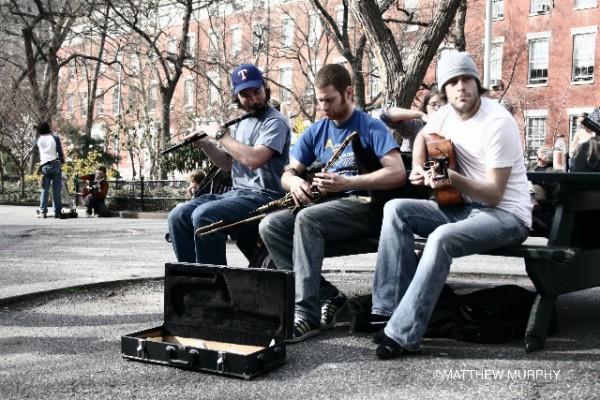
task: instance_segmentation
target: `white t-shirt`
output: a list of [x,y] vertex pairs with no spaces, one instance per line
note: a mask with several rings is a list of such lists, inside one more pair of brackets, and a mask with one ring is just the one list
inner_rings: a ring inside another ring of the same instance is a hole
[[46,134],[44,135],[40,135],[37,139],[37,144],[39,149],[40,157],[40,164],[44,164],[50,161],[58,159],[58,153],[55,139],[52,134]]
[[[484,181],[486,177],[486,169],[512,167],[504,195],[497,207],[515,215],[530,228],[532,219],[531,215],[532,207],[530,201],[526,172],[520,135],[516,122],[510,113],[496,101],[482,96],[480,107],[476,114],[466,121],[461,120],[450,104],[443,107],[430,117],[428,124],[423,129],[423,134],[436,133],[452,141],[456,156],[458,167],[458,172],[473,180]],[[466,202],[471,200],[465,195]]]

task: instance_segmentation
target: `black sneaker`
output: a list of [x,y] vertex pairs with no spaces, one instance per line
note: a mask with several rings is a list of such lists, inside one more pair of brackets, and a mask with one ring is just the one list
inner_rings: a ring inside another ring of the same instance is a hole
[[325,299],[325,300],[321,305],[321,319],[320,323],[321,327],[321,330],[328,330],[334,327],[338,317],[346,306],[347,300],[346,296],[342,292],[338,290],[336,295]]
[[372,335],[372,342],[376,344],[381,344],[386,336],[383,328],[382,330],[378,331]]
[[394,340],[386,335],[385,335],[381,344],[377,347],[376,352],[377,357],[381,359],[391,359],[396,358],[405,355],[414,353],[407,350]]
[[371,313],[366,315],[357,315],[353,317],[351,327],[351,332],[355,332],[374,333],[379,331],[383,329],[386,325],[390,318],[390,316],[385,316]]
[[296,319],[294,323],[294,328],[293,337],[287,340],[288,343],[297,343],[318,335],[320,332],[320,327],[316,324],[308,320],[302,319]]

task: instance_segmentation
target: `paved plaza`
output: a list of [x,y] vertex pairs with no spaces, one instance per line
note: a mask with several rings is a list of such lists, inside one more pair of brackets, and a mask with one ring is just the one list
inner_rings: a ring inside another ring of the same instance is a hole
[[[163,264],[174,260],[170,246],[164,239],[166,224],[163,214],[143,214],[136,218],[117,218],[35,219],[35,207],[0,206],[0,399],[104,399],[109,398],[138,399],[190,398],[197,399],[450,399],[597,398],[600,391],[600,326],[597,315],[600,308],[600,289],[591,289],[563,296],[558,301],[559,333],[548,339],[545,351],[525,355],[521,339],[502,345],[481,345],[442,339],[427,339],[420,355],[389,361],[379,361],[374,354],[375,347],[368,336],[348,333],[347,315],[337,327],[312,340],[288,347],[286,365],[251,382],[124,360],[120,356],[120,335],[162,324]],[[460,292],[512,282],[531,288],[520,259],[474,256],[455,261],[449,283]],[[324,269],[327,277],[351,296],[369,293],[375,254],[327,259]],[[234,245],[228,245],[228,259],[231,266],[243,266],[247,263]]]

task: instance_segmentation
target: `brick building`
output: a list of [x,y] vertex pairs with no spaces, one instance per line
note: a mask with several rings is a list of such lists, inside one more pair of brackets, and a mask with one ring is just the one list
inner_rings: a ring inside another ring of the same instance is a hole
[[[281,103],[282,112],[289,116],[297,130],[316,118],[312,82],[316,70],[326,62],[348,63],[328,36],[316,10],[305,0],[264,0],[224,4],[196,13],[187,36],[185,69],[176,89],[171,107],[171,134],[175,138],[187,129],[205,127],[235,115],[235,109],[231,107],[228,71],[239,62],[254,62],[262,68],[270,81],[273,98]],[[501,97],[513,105],[529,155],[544,143],[551,144],[557,134],[569,135],[576,130],[576,115],[600,105],[600,93],[596,68],[600,51],[597,31],[600,14],[597,0],[535,0],[509,1],[493,0],[491,83],[491,97]],[[119,136],[121,141],[108,141],[110,146],[121,151],[126,143],[128,132],[138,130],[153,134],[160,116],[160,98],[157,85],[161,78],[151,64],[157,60],[140,43],[124,48],[120,56],[124,67],[106,68],[101,76],[96,95],[95,130],[98,134]],[[465,33],[467,46],[483,71],[484,0],[470,0],[468,4]],[[65,79],[65,95],[63,99],[63,115],[76,125],[82,126],[82,105],[87,97],[86,86],[71,68]],[[369,54],[367,43],[363,64],[367,104],[376,97],[380,87],[375,66]],[[398,6],[412,12],[413,19],[427,21],[434,11],[436,2],[428,0],[398,0]],[[170,26],[161,37],[160,44],[167,54],[175,52],[180,42],[176,27]],[[393,26],[398,41],[411,41],[423,28],[411,24]],[[340,27],[344,16],[343,5],[339,2],[328,2],[326,8]],[[360,29],[349,15],[348,30],[352,46],[359,46]],[[435,81],[435,59],[425,79],[426,84]],[[126,177],[129,161],[124,156],[119,168]],[[444,43],[438,52],[447,51],[453,47]],[[397,9],[391,9],[397,16],[406,15]],[[109,48],[106,57],[111,57]]]

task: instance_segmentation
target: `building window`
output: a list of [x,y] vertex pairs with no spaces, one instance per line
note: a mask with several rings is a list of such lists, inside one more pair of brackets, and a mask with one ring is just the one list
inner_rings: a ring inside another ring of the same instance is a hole
[[195,58],[196,52],[196,39],[195,35],[187,35],[187,38],[185,50],[185,54],[186,58]]
[[259,54],[264,44],[267,43],[266,39],[264,36],[266,33],[265,27],[262,23],[258,23],[253,26],[252,35],[252,54],[255,55]]
[[536,116],[534,117],[527,117],[526,134],[527,153],[528,159],[535,159],[538,149],[544,145],[546,136],[546,128],[547,120],[545,116]]
[[319,42],[321,36],[322,28],[321,21],[318,14],[313,12],[309,15],[308,36],[308,43],[310,47],[316,46]]
[[[574,115],[569,115],[569,134],[568,139],[569,137],[569,142],[570,144],[575,134],[578,129],[578,126],[577,121],[579,117],[579,113]],[[569,149],[570,152],[573,149]]]
[[[408,15],[408,20],[413,21],[418,21],[419,17],[419,12],[420,4],[419,0],[404,0],[404,8]],[[413,32],[418,30],[418,25],[410,23],[405,25],[405,32]]]
[[167,52],[174,55],[177,54],[177,49],[178,43],[177,39],[173,38],[171,38],[168,40],[167,47]]
[[219,75],[213,72],[208,74],[208,80],[207,84],[208,90],[208,104],[211,105],[215,104],[219,104],[221,99],[219,89],[217,85],[219,80]]
[[237,27],[231,29],[231,54],[234,58],[239,56],[241,52],[242,38],[242,32],[241,28]]
[[283,48],[290,48],[293,46],[294,32],[294,22],[291,17],[286,17],[282,19],[282,21],[281,44]]
[[137,75],[139,73],[140,69],[139,59],[137,55],[138,54],[132,54],[131,53],[129,62],[131,74],[133,75]]
[[149,113],[153,113],[155,111],[157,104],[158,91],[156,86],[154,85],[149,88],[148,97],[148,111]]
[[87,116],[88,106],[87,101],[88,103],[88,93],[86,92],[81,92],[79,97],[80,103],[80,113],[81,117],[85,117]]
[[211,32],[209,35],[208,52],[209,58],[213,60],[217,59],[219,52],[219,41],[218,36],[215,32]]
[[280,93],[280,101],[283,102],[290,101],[291,96],[290,95],[290,91],[292,88],[292,68],[288,66],[280,68],[280,86],[281,84]]
[[531,3],[531,8],[530,13],[533,14],[542,14],[549,13],[552,5],[552,1],[550,0],[532,0]]
[[99,90],[103,93],[99,95],[98,95],[95,100],[96,110],[96,114],[99,115],[104,114],[104,93],[102,89]]
[[341,31],[343,27],[344,15],[344,6],[342,5],[337,5],[335,9],[335,20],[336,24]]
[[546,84],[548,80],[549,45],[549,38],[539,38],[529,40],[529,57],[528,84]]
[[120,91],[119,87],[115,87],[112,91],[112,111],[113,115],[117,116],[120,115]]
[[185,81],[184,90],[184,106],[187,107],[193,107],[195,98],[195,83],[193,79],[189,79]]
[[500,19],[504,17],[504,0],[492,0],[492,19]]
[[72,118],[73,116],[73,99],[74,97],[72,93],[68,93],[66,97],[66,117],[68,118]]
[[597,6],[597,0],[575,0],[575,3],[574,8],[578,9],[587,8],[592,8]]
[[314,61],[310,63],[312,64],[307,65],[307,77],[306,88],[304,94],[308,101],[309,97],[312,102],[312,97],[315,92],[314,87],[315,89],[315,79],[317,71],[321,68],[321,63]]
[[128,85],[128,93],[127,91],[128,96],[127,100],[128,104],[128,112],[133,112],[137,110],[137,104],[138,90],[136,86],[132,85]]
[[573,57],[572,66],[573,64],[572,79],[573,82],[588,82],[593,81],[595,49],[595,33],[587,33],[583,34],[577,34],[573,35]]
[[502,44],[493,44],[491,48],[490,67],[490,87],[493,89],[500,89],[502,76],[502,66],[503,48]]
[[456,49],[447,47],[445,47],[438,50],[436,65],[436,81],[439,81],[439,70],[440,60],[444,59],[447,55],[448,56],[450,53],[458,51]]
[[374,56],[369,57],[369,76],[368,80],[369,86],[369,93],[372,101],[380,92],[380,87],[379,83],[380,83],[378,67]]

